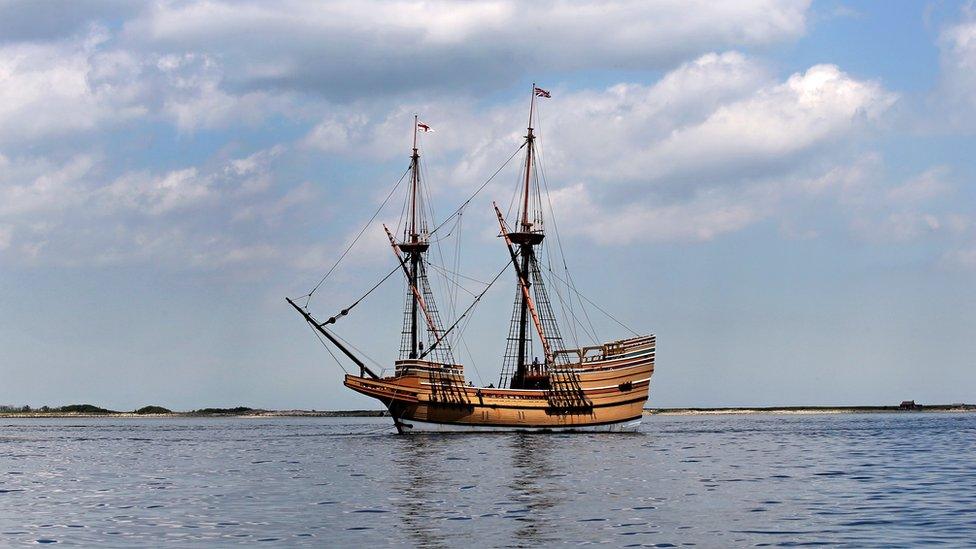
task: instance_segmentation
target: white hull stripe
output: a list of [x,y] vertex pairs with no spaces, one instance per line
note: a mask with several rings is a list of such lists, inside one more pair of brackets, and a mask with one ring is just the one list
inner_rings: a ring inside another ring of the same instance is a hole
[[555,425],[551,427],[528,427],[481,425],[454,423],[436,423],[413,420],[400,420],[401,426],[400,432],[404,434],[423,433],[471,433],[494,432],[637,432],[642,418],[637,418],[615,423],[596,425]]

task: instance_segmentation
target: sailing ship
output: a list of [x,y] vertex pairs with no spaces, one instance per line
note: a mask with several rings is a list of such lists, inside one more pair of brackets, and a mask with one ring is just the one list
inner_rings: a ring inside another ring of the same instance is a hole
[[[628,432],[639,429],[654,367],[655,335],[637,335],[600,344],[566,348],[548,291],[544,272],[555,273],[539,259],[546,236],[542,213],[544,209],[537,168],[538,146],[532,123],[538,97],[550,97],[550,93],[532,84],[528,130],[517,152],[525,150],[518,183],[516,215],[511,225],[495,202],[494,213],[509,262],[464,311],[447,328],[443,325],[429,278],[431,236],[445,224],[430,229],[417,138],[418,132],[430,129],[415,116],[408,192],[404,206],[406,221],[397,236],[384,224],[397,266],[366,295],[399,270],[405,281],[406,293],[400,355],[390,373],[369,367],[355,348],[330,328],[366,296],[321,323],[305,305],[286,298],[316,332],[356,365],[359,374],[345,373],[344,386],[380,401],[389,411],[398,433],[510,431],[581,431]],[[515,298],[499,385],[476,386],[466,380],[464,366],[455,359],[452,342],[471,311],[510,265],[515,277]],[[542,360],[532,354],[534,344],[541,345]],[[470,197],[455,214],[472,201]]]

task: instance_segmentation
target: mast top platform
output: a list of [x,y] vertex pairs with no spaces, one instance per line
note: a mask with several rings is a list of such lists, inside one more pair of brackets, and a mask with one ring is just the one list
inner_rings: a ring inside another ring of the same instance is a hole
[[545,236],[541,231],[526,231],[510,232],[506,234],[513,244],[534,246],[540,244],[543,240]]
[[397,243],[397,247],[404,253],[421,253],[426,251],[429,247],[429,243],[424,240],[419,240],[415,242],[409,242]]

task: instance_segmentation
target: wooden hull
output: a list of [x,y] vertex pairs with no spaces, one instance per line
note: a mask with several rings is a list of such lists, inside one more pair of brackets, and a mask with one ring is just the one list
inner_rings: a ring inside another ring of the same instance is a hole
[[460,366],[416,361],[398,361],[396,375],[378,379],[347,375],[344,382],[347,387],[379,400],[387,406],[400,433],[447,432],[546,431],[589,431],[618,432],[635,431],[640,424],[654,366],[654,337],[649,336],[605,344],[602,353],[594,357],[580,352],[580,361],[551,370],[546,376],[547,388],[521,390],[467,386]]

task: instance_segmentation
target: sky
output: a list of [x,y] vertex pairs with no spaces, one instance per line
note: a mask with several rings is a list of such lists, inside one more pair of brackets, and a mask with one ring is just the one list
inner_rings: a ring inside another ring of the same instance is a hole
[[[379,404],[342,387],[342,369],[283,298],[306,295],[361,229],[408,166],[413,114],[436,129],[420,138],[434,218],[442,219],[504,164],[521,142],[532,82],[552,92],[538,107],[541,160],[567,264],[581,293],[637,332],[657,334],[658,353],[648,406],[832,405],[976,402],[976,4],[971,2],[707,1],[450,2],[0,1],[0,404],[36,406],[87,402],[119,410],[155,404],[177,409],[241,405],[277,409],[375,409]],[[403,197],[398,193],[309,303],[323,319],[349,304],[396,265],[380,223],[397,224]],[[474,279],[489,279],[506,261],[490,202],[509,203],[518,174],[514,160],[463,210],[460,255],[446,260]],[[382,367],[391,367],[399,346],[403,286],[394,278],[334,328]],[[492,288],[465,332],[464,366],[475,383],[498,382],[515,276]],[[600,312],[589,313],[600,340],[624,338],[630,333]]]

